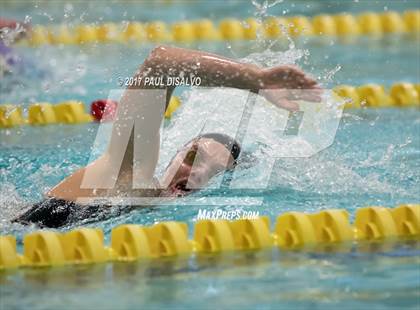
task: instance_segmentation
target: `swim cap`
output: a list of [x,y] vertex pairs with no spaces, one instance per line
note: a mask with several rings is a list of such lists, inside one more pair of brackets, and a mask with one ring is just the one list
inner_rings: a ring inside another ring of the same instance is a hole
[[239,144],[236,140],[229,136],[225,134],[217,133],[208,133],[201,135],[197,138],[207,138],[212,139],[224,145],[230,152],[235,161],[239,156],[241,149],[241,148]]

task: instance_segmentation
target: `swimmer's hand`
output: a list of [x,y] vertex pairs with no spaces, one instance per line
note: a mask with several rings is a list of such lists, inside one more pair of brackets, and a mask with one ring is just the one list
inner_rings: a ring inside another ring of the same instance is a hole
[[317,102],[321,101],[321,96],[322,92],[316,80],[312,78],[296,66],[287,65],[261,69],[259,83],[260,85],[258,93],[277,106],[291,111],[295,111],[299,110],[299,106],[296,100],[301,100]]

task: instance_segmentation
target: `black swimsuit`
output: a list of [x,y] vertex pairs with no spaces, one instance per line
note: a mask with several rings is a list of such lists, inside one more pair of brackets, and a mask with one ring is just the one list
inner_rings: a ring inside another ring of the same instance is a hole
[[[26,224],[34,223],[41,227],[57,228],[81,221],[85,224],[86,223],[105,220],[129,212],[136,207],[130,206],[120,206],[94,205],[84,206],[71,201],[67,201],[62,199],[48,198],[41,202],[35,204],[27,211],[13,220],[15,222]],[[225,134],[215,133],[207,133],[198,137],[208,138],[212,139],[222,144],[231,152],[232,156],[236,162],[241,150],[239,143],[234,139]]]
[[131,211],[134,207],[126,206],[117,206],[95,205],[84,206],[71,201],[67,201],[62,199],[48,198],[43,201],[35,204],[27,211],[12,221],[24,224],[34,223],[41,227],[57,228],[78,222],[83,220],[83,223],[105,220]]

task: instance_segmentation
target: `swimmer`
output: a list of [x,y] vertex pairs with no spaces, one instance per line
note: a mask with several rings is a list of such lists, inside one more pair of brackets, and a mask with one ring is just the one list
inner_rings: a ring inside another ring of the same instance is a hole
[[[112,197],[177,197],[187,195],[200,188],[204,188],[211,178],[224,171],[234,168],[241,152],[241,146],[233,137],[218,133],[208,133],[196,137],[184,145],[169,163],[161,180],[156,180],[154,174],[158,159],[160,143],[159,128],[164,115],[153,112],[153,106],[144,101],[139,103],[138,98],[133,98],[131,90],[159,89],[165,91],[164,101],[167,107],[175,87],[162,85],[155,86],[141,82],[136,85],[129,86],[121,98],[118,110],[132,106],[132,110],[127,109],[130,113],[117,112],[117,116],[113,124],[111,139],[107,151],[96,160],[72,174],[50,190],[45,200],[36,204],[12,221],[26,224],[34,223],[42,227],[60,227],[80,221],[86,222],[100,220],[127,212],[136,206],[114,206],[92,203],[79,203],[81,197],[93,199]],[[263,96],[274,105],[290,111],[299,110],[295,100],[321,101],[321,91],[315,80],[296,67],[287,65],[268,68],[261,68],[255,65],[243,63],[205,52],[164,46],[155,47],[132,79],[142,81],[146,78],[195,76],[201,78],[201,86],[210,87],[227,87],[248,90]],[[120,131],[127,127],[127,114],[141,116],[140,128],[144,128],[141,132],[145,137],[139,142],[134,143],[134,131],[131,126],[125,145]],[[277,89],[306,89],[312,90],[301,97]],[[102,183],[94,188],[82,186],[85,178]],[[143,184],[152,185],[133,189],[133,177],[139,178]],[[162,92],[156,92],[156,100],[162,99]],[[116,175],[112,172],[115,167],[119,170]]]

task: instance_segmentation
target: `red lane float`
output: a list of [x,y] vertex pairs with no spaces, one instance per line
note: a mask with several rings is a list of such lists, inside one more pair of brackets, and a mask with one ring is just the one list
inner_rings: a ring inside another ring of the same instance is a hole
[[98,99],[100,100],[93,101],[91,104],[91,114],[97,122],[98,121],[112,121],[115,117],[118,104],[116,101],[108,99]]

